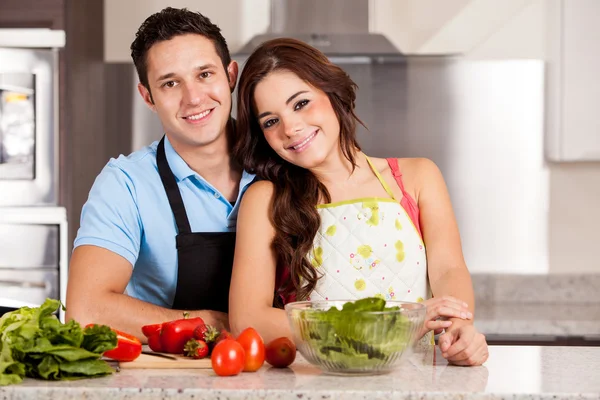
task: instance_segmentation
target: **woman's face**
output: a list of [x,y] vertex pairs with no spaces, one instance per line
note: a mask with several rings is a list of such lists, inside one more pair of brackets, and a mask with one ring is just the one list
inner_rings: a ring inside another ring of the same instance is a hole
[[304,168],[311,169],[319,166],[333,153],[339,150],[339,144],[340,126],[335,112],[327,95],[322,91],[310,85],[291,72],[287,71],[273,71],[257,84],[254,94],[258,122],[268,143],[280,157],[291,163]]

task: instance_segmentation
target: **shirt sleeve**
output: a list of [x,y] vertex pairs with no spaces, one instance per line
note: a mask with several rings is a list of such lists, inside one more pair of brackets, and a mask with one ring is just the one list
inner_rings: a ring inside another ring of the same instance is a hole
[[96,179],[90,191],[88,199],[82,208],[80,226],[73,248],[84,245],[93,245],[107,249],[125,258],[134,266],[139,255],[140,245],[143,230],[137,203],[134,183],[126,173],[110,161]]

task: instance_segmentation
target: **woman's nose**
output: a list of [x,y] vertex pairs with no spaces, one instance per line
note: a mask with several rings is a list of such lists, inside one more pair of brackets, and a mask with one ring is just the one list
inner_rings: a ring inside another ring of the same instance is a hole
[[284,121],[284,131],[287,136],[290,137],[297,135],[302,132],[303,128],[303,126],[302,121],[298,118],[288,118],[288,119]]

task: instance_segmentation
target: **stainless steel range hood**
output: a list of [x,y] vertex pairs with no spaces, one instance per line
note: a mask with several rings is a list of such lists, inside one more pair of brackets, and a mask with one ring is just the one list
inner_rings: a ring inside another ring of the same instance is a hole
[[269,32],[254,37],[235,54],[241,56],[250,54],[255,48],[265,41],[279,37],[292,37],[303,41],[317,48],[331,58],[335,58],[337,62],[355,62],[376,60],[383,61],[402,60],[404,56],[383,34],[369,33],[369,0],[271,0],[271,22]]

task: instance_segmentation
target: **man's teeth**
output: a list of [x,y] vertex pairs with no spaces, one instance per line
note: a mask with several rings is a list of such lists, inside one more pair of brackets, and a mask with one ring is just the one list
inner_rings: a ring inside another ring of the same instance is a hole
[[185,118],[187,119],[192,120],[198,120],[208,115],[211,111],[210,109],[196,115],[192,115]]
[[291,147],[295,150],[296,150],[301,147],[305,145],[308,141],[312,139],[312,137],[316,134],[314,133],[308,136],[304,141],[297,145]]

